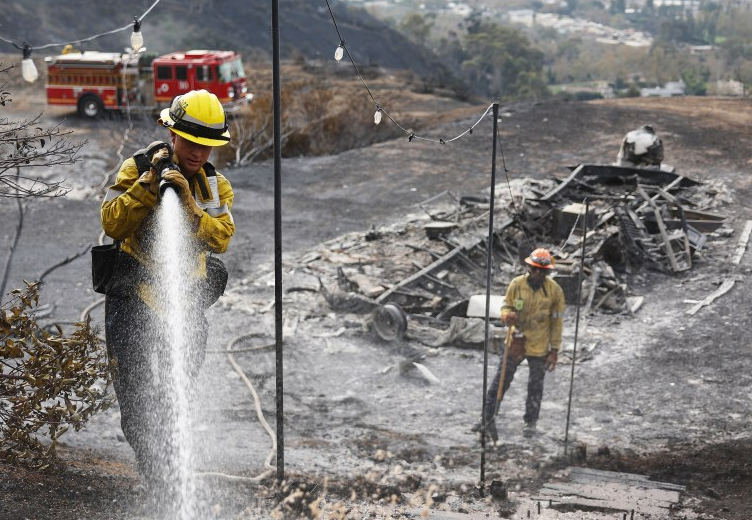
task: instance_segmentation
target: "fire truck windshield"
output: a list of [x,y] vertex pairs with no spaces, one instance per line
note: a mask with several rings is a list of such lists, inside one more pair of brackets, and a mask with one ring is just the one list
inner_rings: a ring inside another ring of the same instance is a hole
[[219,65],[219,77],[221,82],[229,82],[241,78],[245,78],[245,74],[242,62],[240,58],[237,58],[233,60]]

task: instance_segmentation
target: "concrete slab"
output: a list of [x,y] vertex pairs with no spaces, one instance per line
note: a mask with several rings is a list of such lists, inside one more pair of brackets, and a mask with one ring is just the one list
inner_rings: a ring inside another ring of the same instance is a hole
[[[583,510],[610,512],[611,516],[615,513],[633,515],[653,516],[659,518],[667,517],[674,506],[678,503],[684,487],[676,484],[652,481],[643,475],[595,470],[587,468],[571,468],[569,482],[547,483],[532,500],[540,503],[547,509],[572,511]],[[558,518],[556,515],[548,518]]]

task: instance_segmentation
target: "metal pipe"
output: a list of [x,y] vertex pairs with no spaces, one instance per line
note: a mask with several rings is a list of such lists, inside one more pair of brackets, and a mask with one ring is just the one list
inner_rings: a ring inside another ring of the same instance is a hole
[[[575,371],[577,344],[579,327],[581,302],[581,295],[583,279],[584,266],[586,247],[587,230],[587,225],[589,213],[589,201],[586,197],[584,201],[585,205],[585,214],[583,220],[583,231],[582,248],[580,260],[580,265],[577,295],[577,306],[574,338],[571,371],[566,423],[564,445],[564,454],[567,455],[568,445],[568,436],[570,420],[574,375]],[[590,290],[595,291],[594,287]]]
[[484,493],[485,483],[485,462],[486,432],[485,427],[487,419],[485,401],[487,392],[489,336],[489,315],[493,257],[492,258],[494,228],[493,227],[496,175],[496,152],[499,103],[493,102],[493,137],[490,194],[490,207],[488,225],[487,259],[486,280],[485,323],[482,399],[481,445],[480,486],[481,495]]
[[284,479],[284,440],[283,417],[284,403],[283,370],[283,325],[282,302],[282,234],[281,203],[281,100],[280,65],[279,8],[279,0],[272,0],[272,14],[273,86],[273,117],[274,165],[274,197],[275,283],[275,336],[276,398],[277,461],[276,474],[277,481],[281,483]]

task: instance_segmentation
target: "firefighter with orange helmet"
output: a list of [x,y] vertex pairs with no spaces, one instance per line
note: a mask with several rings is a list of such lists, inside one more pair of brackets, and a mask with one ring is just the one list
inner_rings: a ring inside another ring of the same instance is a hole
[[[509,327],[508,342],[502,349],[500,363],[485,400],[486,430],[495,442],[498,438],[494,417],[500,403],[509,387],[520,364],[527,359],[529,374],[523,433],[526,437],[535,434],[542,399],[545,371],[554,371],[562,342],[563,316],[565,304],[563,291],[559,284],[548,276],[554,268],[554,258],[547,249],[539,248],[531,252],[524,260],[527,265],[527,273],[513,279],[507,288],[504,305],[501,311],[501,321]],[[502,374],[504,368],[502,391],[498,389]],[[474,429],[479,432],[483,427],[479,424]]]
[[204,311],[223,293],[227,273],[221,262],[209,254],[225,252],[236,228],[231,213],[234,196],[230,182],[207,161],[214,147],[228,144],[230,137],[223,107],[216,96],[204,90],[197,90],[176,97],[170,107],[161,111],[159,123],[170,131],[170,142],[155,142],[123,162],[114,183],[108,190],[101,207],[101,221],[105,233],[120,244],[112,280],[106,288],[105,327],[108,354],[114,365],[113,380],[121,411],[121,425],[125,436],[135,453],[139,472],[147,485],[160,489],[170,476],[169,469],[160,463],[171,449],[170,398],[165,385],[164,367],[155,370],[169,355],[167,350],[171,309],[167,308],[160,275],[159,241],[158,216],[165,186],[175,189],[180,203],[179,218],[184,219],[181,252],[187,267],[180,273],[185,310],[179,347],[185,354],[188,375],[192,383],[198,373],[205,355],[208,325]]

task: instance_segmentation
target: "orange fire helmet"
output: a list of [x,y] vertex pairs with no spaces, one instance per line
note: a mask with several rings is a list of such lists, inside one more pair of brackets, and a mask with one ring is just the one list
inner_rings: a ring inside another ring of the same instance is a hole
[[554,258],[547,249],[542,248],[538,248],[533,251],[525,260],[526,263],[531,266],[543,269],[554,269]]

